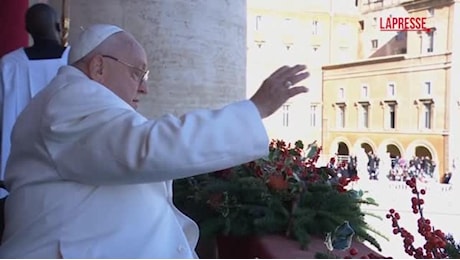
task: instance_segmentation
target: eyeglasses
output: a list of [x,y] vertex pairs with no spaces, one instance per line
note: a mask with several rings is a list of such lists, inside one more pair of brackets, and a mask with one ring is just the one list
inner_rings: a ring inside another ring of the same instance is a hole
[[149,75],[149,70],[144,70],[137,67],[133,65],[118,59],[118,58],[108,55],[102,55],[102,57],[107,58],[109,58],[122,64],[126,66],[139,72],[141,73],[136,75],[139,79],[139,84],[141,84],[148,81]]

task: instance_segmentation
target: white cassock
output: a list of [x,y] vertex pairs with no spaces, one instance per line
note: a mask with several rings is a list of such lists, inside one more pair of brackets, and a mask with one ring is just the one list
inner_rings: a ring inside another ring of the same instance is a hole
[[199,232],[197,225],[173,206],[170,180],[215,171],[251,161],[267,155],[269,140],[257,109],[251,101],[243,101],[231,104],[219,110],[199,110],[179,118],[168,115],[157,120],[148,120],[106,88],[91,80],[74,67],[66,66],[60,69],[58,75],[45,90],[38,94],[20,116],[13,133],[13,146],[6,172],[6,183],[10,193],[6,201],[6,226],[0,251],[0,257],[5,258],[157,258],[194,258]]
[[29,60],[23,47],[5,55],[0,61],[0,106],[1,128],[1,144],[0,179],[3,179],[6,162],[10,151],[10,138],[13,126],[18,116],[33,97],[46,86],[56,75],[59,67],[67,64],[69,50],[68,46],[60,59],[53,59]]

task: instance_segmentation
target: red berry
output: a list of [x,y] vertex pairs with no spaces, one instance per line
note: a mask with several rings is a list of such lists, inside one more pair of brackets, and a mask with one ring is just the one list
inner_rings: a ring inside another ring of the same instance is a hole
[[394,230],[393,228],[393,234],[395,234],[395,235],[399,233],[399,231],[396,227]]
[[416,214],[419,212],[418,209],[413,209],[413,213]]
[[434,231],[434,234],[437,236],[442,236],[443,235],[441,230],[437,229]]
[[394,212],[396,211],[392,208],[388,211],[392,214],[396,213]]
[[391,218],[391,214],[386,214],[386,218],[389,219]]
[[442,241],[440,242],[438,243],[440,244],[438,244],[440,248],[445,248],[446,246],[446,242]]
[[420,192],[422,195],[426,194],[426,190],[425,189],[421,189]]
[[400,214],[399,213],[395,213],[395,217],[398,221],[400,218]]
[[350,255],[354,256],[358,254],[358,250],[355,248],[351,248],[349,251]]

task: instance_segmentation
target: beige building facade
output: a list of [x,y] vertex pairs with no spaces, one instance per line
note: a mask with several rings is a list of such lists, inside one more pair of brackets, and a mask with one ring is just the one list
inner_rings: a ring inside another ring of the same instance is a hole
[[283,65],[307,64],[311,76],[301,84],[310,87],[310,93],[294,98],[287,103],[274,115],[264,122],[271,138],[282,139],[292,142],[299,140],[310,143],[315,140],[320,141],[322,130],[322,74],[321,67],[332,62],[348,62],[357,58],[359,46],[358,27],[358,10],[354,0],[332,0],[326,1],[304,0],[247,0],[247,96],[251,97],[262,81],[266,77],[277,68]]
[[[361,59],[354,62],[323,66],[323,109],[324,119],[322,142],[328,154],[349,155],[363,149],[382,155],[389,151],[391,156],[409,159],[413,156],[428,156],[436,162],[439,176],[449,171],[456,171],[456,164],[460,153],[458,133],[460,129],[459,116],[460,97],[458,87],[460,71],[459,61],[460,49],[460,38],[453,34],[460,29],[460,1],[439,0],[431,1],[378,1],[372,5],[366,0],[361,4],[363,29],[361,35]],[[379,26],[373,27],[374,18],[386,17],[392,13],[387,10],[399,10],[400,14],[410,17],[427,17],[427,25],[430,31],[382,32],[375,33]]]

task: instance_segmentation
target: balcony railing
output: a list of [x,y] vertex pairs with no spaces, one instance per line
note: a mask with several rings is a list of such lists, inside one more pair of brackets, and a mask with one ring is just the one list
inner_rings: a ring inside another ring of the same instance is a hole
[[415,1],[413,0],[363,0],[360,10],[361,9],[362,12],[367,12],[379,10],[386,8],[397,6],[403,3],[408,2]]

